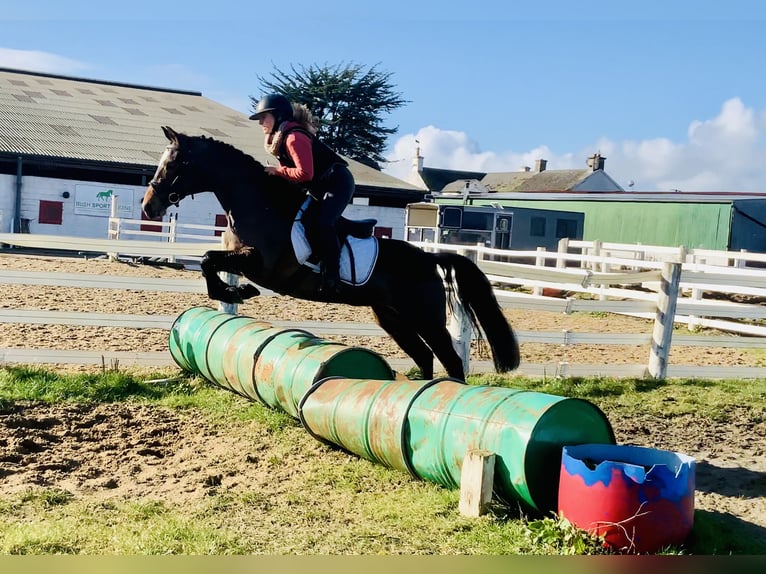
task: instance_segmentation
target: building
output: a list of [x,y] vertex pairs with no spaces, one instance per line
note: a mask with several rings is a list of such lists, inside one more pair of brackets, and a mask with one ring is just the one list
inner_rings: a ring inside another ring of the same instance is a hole
[[539,191],[578,191],[601,192],[620,192],[625,190],[604,171],[606,158],[597,153],[587,159],[586,163],[587,167],[583,169],[571,169],[551,170],[547,169],[547,159],[537,159],[534,169],[527,166],[517,172],[495,172],[491,173],[431,168],[423,166],[423,159],[418,148],[414,164],[417,175],[430,193],[442,193],[447,194],[462,193],[466,195],[486,193]]
[[587,159],[587,170],[548,170],[546,160],[538,160],[534,170],[526,169],[519,172],[487,173],[423,168],[421,156],[416,159],[417,170],[429,190],[429,196],[439,206],[491,206],[511,212],[515,209],[559,211],[584,214],[582,240],[642,244],[717,250],[766,252],[766,193],[710,192],[652,192],[626,191],[604,172],[605,158],[596,153]]
[[[101,238],[106,237],[111,196],[118,195],[118,216],[128,219],[142,219],[140,202],[167,142],[160,126],[167,125],[190,135],[205,135],[231,144],[265,164],[270,157],[263,148],[263,137],[259,126],[245,115],[207,98],[198,92],[150,87],[0,68],[0,232],[21,232]],[[357,162],[348,160],[356,182],[356,196],[344,214],[350,218],[374,218],[378,220],[377,234],[403,239],[405,205],[422,200],[423,191],[407,183]],[[224,215],[213,194],[202,194],[170,210],[165,218],[175,217],[179,223],[211,225],[222,224]]]
[[[584,228],[582,240],[667,246],[727,251],[745,250],[766,254],[766,193],[708,192],[631,192],[609,193],[583,192],[524,192],[511,193],[473,194],[467,201],[467,205],[501,205],[508,209],[519,208],[560,210],[584,213]],[[434,201],[439,204],[464,205],[461,194],[435,194]]]

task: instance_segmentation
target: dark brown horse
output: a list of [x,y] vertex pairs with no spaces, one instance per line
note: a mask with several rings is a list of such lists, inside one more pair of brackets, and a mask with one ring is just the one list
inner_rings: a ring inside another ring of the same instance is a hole
[[[218,272],[229,272],[243,277],[256,284],[281,294],[302,299],[371,307],[379,324],[414,361],[425,379],[433,378],[434,354],[451,377],[464,379],[463,361],[455,350],[446,323],[448,301],[452,306],[455,291],[474,328],[489,344],[497,372],[508,372],[519,365],[519,347],[512,329],[503,315],[487,278],[470,259],[455,253],[429,253],[401,240],[369,238],[378,254],[367,276],[343,282],[340,291],[330,298],[319,291],[319,275],[297,255],[291,237],[292,228],[306,196],[298,187],[281,178],[267,175],[262,164],[229,144],[204,136],[188,136],[163,126],[169,142],[141,204],[147,216],[153,218],[164,215],[168,207],[195,193],[213,192],[229,218],[229,225],[240,246],[233,250],[208,251],[200,263],[210,298],[227,303],[238,303],[260,293],[254,284],[229,285],[220,279]],[[368,235],[373,222],[342,220],[337,224],[341,235]]]

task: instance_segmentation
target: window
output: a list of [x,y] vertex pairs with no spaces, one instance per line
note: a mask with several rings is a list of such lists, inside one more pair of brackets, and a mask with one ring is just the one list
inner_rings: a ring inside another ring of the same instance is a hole
[[458,229],[461,228],[462,222],[462,211],[460,208],[450,207],[446,207],[442,214],[442,228],[454,228]]
[[[158,232],[162,232],[163,226],[161,225],[141,224],[140,229],[142,231]],[[162,221],[162,216],[152,219],[148,218],[142,210],[141,213],[141,219],[145,221]]]
[[375,238],[392,238],[392,227],[376,226],[373,231]]
[[543,217],[532,217],[530,223],[530,235],[534,237],[544,237],[546,234],[546,219]]
[[56,201],[40,200],[39,205],[39,209],[38,220],[40,224],[49,224],[60,225],[62,224],[63,202]]
[[559,239],[566,237],[566,238],[575,239],[577,236],[577,220],[573,219],[556,219],[556,238]]
[[475,212],[468,210],[464,210],[463,215],[463,220],[461,228],[464,229],[486,231],[490,231],[493,229],[494,219],[494,214],[483,212]]
[[[227,218],[225,214],[216,214],[214,226],[219,227],[228,227],[228,222]],[[216,229],[214,233],[218,238],[222,235],[222,231]]]

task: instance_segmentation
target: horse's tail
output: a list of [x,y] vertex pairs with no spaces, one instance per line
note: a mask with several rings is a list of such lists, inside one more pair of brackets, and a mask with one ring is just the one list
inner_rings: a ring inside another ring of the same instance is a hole
[[[495,296],[491,284],[486,276],[473,261],[459,254],[443,252],[436,254],[438,264],[444,269],[446,283],[454,294],[454,284],[457,283],[457,294],[476,332],[481,336],[482,332],[491,349],[494,365],[497,372],[507,372],[516,369],[520,362],[520,352],[518,342],[512,328],[505,317]],[[450,306],[454,302],[450,297]]]

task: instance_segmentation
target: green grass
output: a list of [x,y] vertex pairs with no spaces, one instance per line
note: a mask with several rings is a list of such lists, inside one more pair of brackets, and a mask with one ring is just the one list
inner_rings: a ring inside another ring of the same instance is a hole
[[[494,503],[487,514],[475,519],[463,517],[458,510],[459,492],[412,478],[402,471],[385,467],[329,447],[321,447],[292,417],[246,400],[196,377],[165,371],[139,376],[126,371],[86,375],[59,374],[43,369],[0,367],[0,413],[19,401],[100,403],[134,401],[179,409],[226,430],[268,434],[276,443],[265,456],[276,477],[283,477],[265,492],[256,485],[237,492],[217,491],[190,504],[158,499],[102,500],[53,489],[38,488],[0,498],[0,554],[160,555],[321,554],[407,555],[424,554],[526,555],[605,554],[601,542],[553,516],[529,516],[523,510]],[[754,423],[765,420],[766,381],[667,381],[584,378],[538,380],[488,375],[470,378],[470,383],[520,388],[592,401],[601,408],[670,416],[689,413],[724,421],[730,408],[746,408]],[[750,545],[734,523],[723,529],[720,515],[697,511],[693,535],[684,547],[666,549],[669,554],[764,554],[766,549]],[[284,465],[293,463],[285,480]]]
[[555,395],[589,400],[604,410],[620,409],[628,411],[634,409],[643,413],[665,417],[694,414],[716,421],[727,421],[732,408],[748,408],[753,424],[766,420],[766,380],[704,380],[696,379],[660,381],[649,379],[579,378],[553,378],[544,380],[494,375],[483,375],[469,378],[469,383],[526,389]]

